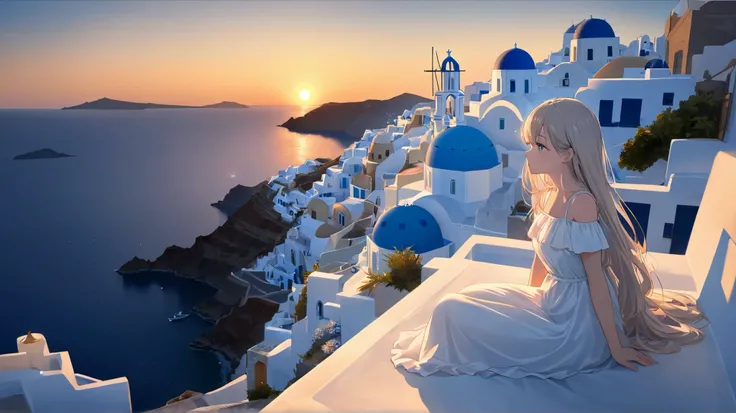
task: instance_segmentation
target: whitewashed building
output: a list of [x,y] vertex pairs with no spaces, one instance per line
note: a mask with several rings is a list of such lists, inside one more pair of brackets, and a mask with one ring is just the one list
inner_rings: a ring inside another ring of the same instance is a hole
[[126,377],[107,380],[99,380],[75,372],[72,365],[68,352],[50,353],[46,339],[43,335],[29,332],[26,336],[17,337],[17,353],[0,355],[0,412],[17,413],[131,413],[131,404],[129,386]]

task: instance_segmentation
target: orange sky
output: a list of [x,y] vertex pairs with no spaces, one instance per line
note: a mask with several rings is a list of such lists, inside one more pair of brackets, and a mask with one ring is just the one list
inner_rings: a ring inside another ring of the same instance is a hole
[[[129,101],[200,105],[229,100],[251,105],[301,104],[298,94],[304,88],[313,94],[308,104],[390,97],[405,92],[430,96],[430,77],[422,71],[430,67],[431,46],[437,47],[443,60],[449,47],[464,70],[462,84],[489,79],[496,56],[516,42],[538,61],[551,51],[560,49],[563,31],[572,23],[590,15],[607,19],[625,45],[641,34],[661,36],[667,15],[677,1],[537,1],[479,2],[405,1],[343,2],[275,1],[264,3],[247,1],[179,2],[0,2],[0,108],[55,108],[74,105],[104,97]],[[637,8],[637,13],[623,11]]]

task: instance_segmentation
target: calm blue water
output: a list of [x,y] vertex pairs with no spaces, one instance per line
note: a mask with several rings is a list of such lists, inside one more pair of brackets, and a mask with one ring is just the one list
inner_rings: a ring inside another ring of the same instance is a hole
[[[305,111],[299,107],[257,107],[244,110],[172,110],[120,111],[0,110],[0,354],[15,352],[15,339],[29,330],[46,335],[51,351],[69,351],[76,372],[101,379],[128,377],[134,411],[156,408],[188,389],[205,392],[224,384],[216,355],[188,349],[188,344],[211,325],[196,317],[170,325],[166,318],[178,310],[186,310],[213,293],[206,285],[169,276],[158,277],[140,276],[141,282],[127,282],[113,271],[133,256],[154,259],[169,245],[191,246],[196,236],[211,233],[226,218],[209,204],[222,198],[235,184],[251,185],[267,178],[288,165],[301,163],[305,158],[335,156],[342,151],[343,143],[318,136],[294,134],[274,126]],[[73,158],[13,161],[13,156],[46,147],[77,156]]]

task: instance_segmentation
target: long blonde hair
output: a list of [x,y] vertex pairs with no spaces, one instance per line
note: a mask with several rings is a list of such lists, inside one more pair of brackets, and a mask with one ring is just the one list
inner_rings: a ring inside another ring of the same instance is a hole
[[[568,164],[576,183],[594,196],[599,213],[599,219],[606,234],[609,248],[602,251],[602,262],[606,273],[616,289],[624,330],[628,338],[628,345],[637,349],[662,353],[677,352],[681,346],[696,343],[704,338],[703,332],[691,325],[706,318],[696,307],[695,300],[687,295],[661,290],[654,292],[651,274],[645,263],[646,243],[640,244],[630,237],[619,217],[623,218],[633,234],[634,226],[625,210],[625,205],[609,181],[613,171],[604,147],[600,125],[594,113],[580,101],[567,98],[556,98],[544,102],[534,109],[523,123],[521,133],[524,142],[531,145],[536,143],[541,131],[545,130],[552,145],[558,152],[572,149],[574,155]],[[546,174],[530,174],[529,168],[526,164],[522,175],[524,188],[537,202],[530,202],[533,213],[539,213],[541,206],[539,201],[554,189],[554,185]],[[661,310],[662,316],[654,315],[657,309]]]

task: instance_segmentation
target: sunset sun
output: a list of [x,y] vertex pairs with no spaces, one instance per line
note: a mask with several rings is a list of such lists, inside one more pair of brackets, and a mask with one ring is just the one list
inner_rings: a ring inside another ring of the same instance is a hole
[[300,98],[305,101],[309,100],[311,94],[310,93],[308,90],[302,90],[299,94]]

